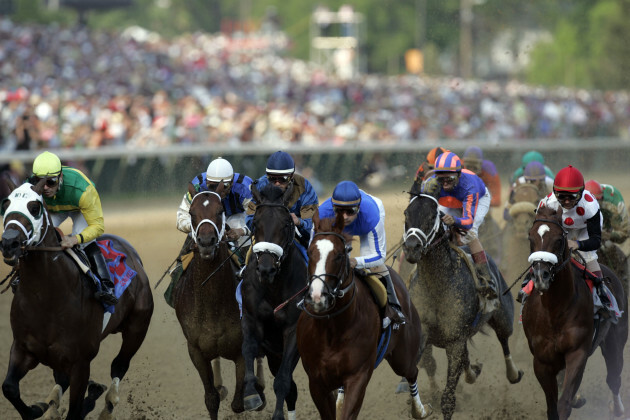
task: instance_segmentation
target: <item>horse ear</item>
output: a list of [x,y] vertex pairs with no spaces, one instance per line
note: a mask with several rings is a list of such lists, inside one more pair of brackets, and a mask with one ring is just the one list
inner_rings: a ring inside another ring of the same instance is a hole
[[259,191],[257,187],[258,180],[256,180],[251,184],[250,188],[254,201],[259,204],[260,203],[262,202],[262,198]]
[[42,195],[43,193],[44,186],[46,181],[46,178],[43,178],[39,180],[37,184],[32,187],[32,190],[38,194],[38,195]]
[[286,206],[288,206],[290,198],[291,198],[293,191],[293,182],[290,182],[285,191],[282,197],[283,204]]
[[319,213],[319,209],[317,208],[316,207],[315,212],[312,217],[313,226],[313,230],[316,231],[320,230],[319,229],[320,220]]
[[191,199],[197,194],[197,192],[193,184],[191,183],[189,183],[188,186],[188,194],[190,195]]
[[437,197],[441,189],[441,187],[438,182],[436,178],[432,177],[425,180],[422,184],[421,189],[422,193],[438,198]]
[[217,194],[221,195],[225,189],[224,183],[223,182],[219,182],[218,186],[215,191]]
[[17,187],[15,183],[13,182],[11,178],[7,176],[8,177],[4,177],[4,180],[10,192],[14,191]]
[[339,212],[340,213],[335,213],[335,220],[333,228],[333,231],[340,234],[342,233],[344,226],[344,220],[343,213]]

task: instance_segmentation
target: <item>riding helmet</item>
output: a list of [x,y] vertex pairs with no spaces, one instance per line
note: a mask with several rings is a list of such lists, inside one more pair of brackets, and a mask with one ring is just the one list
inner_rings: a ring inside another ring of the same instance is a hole
[[529,181],[535,181],[544,180],[546,177],[546,173],[545,168],[543,164],[537,161],[532,161],[527,164],[524,169],[523,174],[524,178]]
[[585,183],[585,189],[589,191],[597,200],[601,200],[603,197],[603,189],[600,183],[594,180],[590,180]]
[[431,165],[434,165],[435,163],[436,158],[441,154],[447,151],[447,150],[440,147],[435,147],[429,151],[426,157],[427,162]]
[[40,177],[47,177],[56,176],[61,173],[61,162],[58,156],[50,152],[46,151],[37,156],[34,161],[33,166],[33,175]]
[[580,171],[571,165],[569,165],[559,171],[554,180],[553,188],[554,192],[562,192],[581,193],[584,189],[584,178]]
[[470,160],[475,161],[483,161],[483,154],[482,150],[478,147],[474,146],[469,146],[465,151],[463,157],[464,161]]
[[522,158],[522,166],[524,167],[529,163],[535,161],[542,163],[544,166],[544,158],[543,156],[540,152],[533,150],[524,154]]
[[266,169],[267,174],[293,174],[295,170],[295,164],[293,159],[288,153],[281,151],[277,151],[271,155],[268,159]]
[[354,182],[348,181],[343,181],[338,183],[333,192],[331,199],[333,206],[342,207],[355,207],[359,205],[361,201],[361,195],[360,191],[358,187]]
[[448,151],[438,156],[435,163],[435,172],[439,173],[447,172],[460,173],[462,168],[462,164],[460,158],[453,152]]
[[210,162],[206,172],[206,177],[207,181],[214,182],[231,182],[233,177],[234,173],[232,166],[228,161],[220,157]]

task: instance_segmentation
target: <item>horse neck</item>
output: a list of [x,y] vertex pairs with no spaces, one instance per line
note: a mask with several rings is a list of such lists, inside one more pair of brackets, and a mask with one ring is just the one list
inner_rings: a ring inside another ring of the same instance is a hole
[[226,243],[221,243],[217,252],[212,260],[205,260],[200,257],[198,252],[195,252],[192,269],[193,275],[191,280],[194,296],[201,297],[203,302],[207,302],[209,299],[213,301],[223,299],[226,295],[221,292],[230,290],[234,291],[236,287],[234,283],[234,273],[231,265],[229,248]]
[[565,308],[572,305],[577,291],[572,269],[572,265],[570,261],[567,262],[555,275],[548,290],[541,297],[543,304],[551,311],[561,311]]

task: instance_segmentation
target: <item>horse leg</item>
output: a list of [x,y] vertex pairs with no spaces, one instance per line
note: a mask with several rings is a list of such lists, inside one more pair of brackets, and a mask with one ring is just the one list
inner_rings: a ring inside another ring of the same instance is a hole
[[256,388],[257,382],[254,372],[254,359],[259,356],[259,345],[258,340],[255,335],[256,333],[256,321],[247,314],[243,314],[243,317],[241,321],[243,337],[242,348],[242,353],[244,360],[245,371],[244,382],[244,409],[247,411],[259,410],[263,405],[263,398]]
[[447,383],[441,399],[441,407],[443,416],[445,420],[450,420],[455,410],[456,401],[455,390],[464,366],[464,358],[467,354],[465,341],[462,340],[451,344],[446,347],[447,358],[448,362],[447,377]]
[[314,403],[319,413],[322,420],[335,420],[336,418],[335,402],[334,393],[325,387],[321,385],[321,382],[309,379],[309,390]]
[[372,366],[368,364],[364,369],[349,377],[344,382],[344,399],[341,419],[355,419],[357,418],[364,399],[367,386],[373,372]]
[[432,353],[433,346],[431,344],[427,344],[423,352],[419,365],[422,368],[424,368],[428,376],[432,396],[438,395],[439,389],[436,379],[436,374],[437,366],[436,361]]
[[223,383],[221,371],[221,364],[220,359],[218,357],[212,360],[212,370],[214,375],[214,379],[213,384],[219,393],[220,401],[222,401],[227,397],[228,393],[227,388],[223,386]]
[[[242,355],[239,354],[239,357],[234,360],[235,366],[235,386],[233,399],[231,405],[233,412],[237,413],[241,413],[244,411],[243,400],[244,386],[245,366],[244,361]],[[213,365],[213,372],[214,370],[214,363]]]
[[[414,381],[409,389],[410,394],[411,408],[411,414],[414,419],[423,419],[427,417],[432,414],[432,408],[430,404],[428,404],[428,409],[423,405],[418,392],[417,381]],[[409,382],[409,379],[406,380]]]
[[467,383],[471,384],[475,383],[482,370],[483,364],[480,363],[472,365],[470,362],[468,350],[466,345],[464,345],[464,350],[462,358],[462,364],[465,375],[465,379]]
[[621,385],[621,373],[623,369],[623,350],[625,342],[619,334],[615,334],[617,331],[611,329],[608,334],[607,338],[601,346],[601,350],[606,364],[607,373],[606,382],[613,395],[612,408],[612,413],[617,417],[621,417],[625,412],[624,407],[619,394],[619,390]]
[[14,342],[12,346],[7,374],[2,385],[2,390],[5,397],[13,405],[20,415],[22,419],[35,419],[41,417],[46,409],[48,409],[48,405],[42,402],[28,407],[21,398],[20,393],[19,383],[24,376],[31,370],[35,368],[38,364],[37,360],[31,356],[17,350]]
[[284,412],[283,414],[284,403],[286,400],[288,415],[290,420],[295,418],[295,404],[297,400],[297,387],[292,378],[292,374],[299,360],[299,355],[297,351],[297,346],[295,328],[290,328],[284,331],[284,344],[282,357],[275,376],[273,386],[276,397],[276,405],[272,419],[277,420],[284,419]]
[[497,337],[501,345],[505,361],[506,369],[506,376],[508,380],[511,384],[519,383],[525,373],[522,370],[518,369],[513,360],[511,356],[507,337],[502,336],[501,337],[497,331]]
[[256,372],[257,382],[262,391],[263,389],[264,391],[266,384],[265,385],[264,369],[264,357],[257,357],[256,360],[257,364],[256,365]]
[[556,420],[559,418],[557,409],[558,393],[558,389],[556,377],[556,373],[552,366],[541,362],[538,359],[534,358],[533,366],[535,374],[542,388],[545,395],[547,407],[547,416],[548,420]]
[[207,358],[200,349],[194,346],[189,343],[188,346],[189,355],[202,381],[204,389],[204,396],[206,407],[212,420],[217,420],[220,401],[219,394],[214,385],[212,362],[207,360]]
[[558,415],[560,419],[567,419],[570,415],[573,407],[572,405],[574,397],[578,390],[580,385],[586,364],[588,354],[586,350],[581,349],[565,355],[565,377],[563,385],[563,391],[558,401]]
[[67,418],[68,420],[75,419],[83,419],[83,403],[89,380],[90,370],[90,360],[77,363],[75,363],[70,374],[70,381],[69,408]]

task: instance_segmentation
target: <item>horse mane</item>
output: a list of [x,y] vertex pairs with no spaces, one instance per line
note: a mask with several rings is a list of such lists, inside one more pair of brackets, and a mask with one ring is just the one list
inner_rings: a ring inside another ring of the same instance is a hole
[[275,203],[278,202],[282,202],[282,198],[285,192],[280,188],[274,185],[269,183],[260,190],[260,194],[264,201]]

